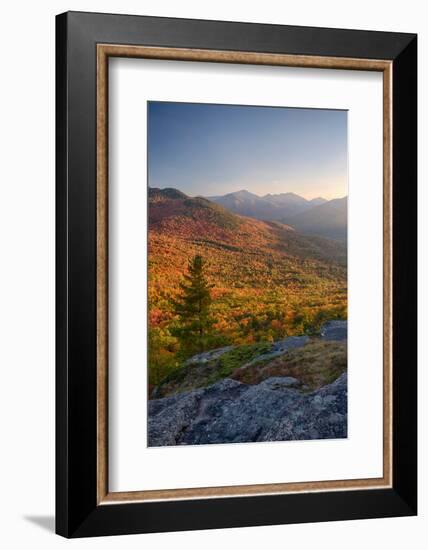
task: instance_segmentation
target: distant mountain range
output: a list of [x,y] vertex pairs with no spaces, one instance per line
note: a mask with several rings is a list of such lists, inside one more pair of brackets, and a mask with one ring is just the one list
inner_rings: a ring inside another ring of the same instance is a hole
[[288,216],[292,216],[318,205],[328,201],[320,197],[312,200],[308,200],[294,193],[268,194],[262,197],[245,190],[234,192],[222,196],[208,197],[208,199],[220,204],[235,213],[246,216],[271,221],[276,220],[278,221]]
[[323,204],[321,204],[287,219],[287,223],[299,232],[309,235],[317,235],[342,241],[347,241],[347,196],[339,199],[334,199]]
[[[329,262],[337,262],[342,265],[346,264],[346,249],[342,243],[312,235],[304,235],[285,223],[274,221],[252,219],[248,216],[243,217],[204,197],[190,197],[175,188],[149,188],[149,226],[151,240],[155,239],[155,235],[159,235],[163,239],[167,234],[170,241],[181,238],[193,245],[229,251],[239,252],[247,256],[251,249],[256,256],[265,254],[265,248],[269,249],[269,255],[274,250],[282,255]],[[224,265],[221,261],[216,265]],[[178,254],[175,249],[174,256]]]
[[321,197],[308,200],[294,193],[269,194],[260,197],[246,190],[242,190],[221,196],[208,197],[209,200],[221,205],[230,211],[240,215],[268,221],[281,221],[303,233],[317,235],[338,240],[345,241],[347,233],[347,197],[328,201]]

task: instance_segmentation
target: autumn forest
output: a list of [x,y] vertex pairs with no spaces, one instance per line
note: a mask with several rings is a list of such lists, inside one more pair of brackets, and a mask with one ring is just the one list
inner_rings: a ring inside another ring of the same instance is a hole
[[294,335],[316,334],[324,321],[347,318],[347,284],[346,243],[297,232],[293,227],[278,221],[265,221],[235,214],[213,201],[200,197],[190,197],[175,188],[149,188],[149,391],[180,369],[185,361],[194,354],[228,345],[236,346],[269,343]]

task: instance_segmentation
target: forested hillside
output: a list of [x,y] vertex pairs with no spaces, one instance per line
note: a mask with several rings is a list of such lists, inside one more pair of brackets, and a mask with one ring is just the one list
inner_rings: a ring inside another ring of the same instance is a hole
[[315,236],[306,236],[279,222],[267,222],[237,215],[204,198],[191,198],[175,189],[152,189],[149,193],[149,375],[151,388],[167,375],[181,367],[184,358],[177,336],[177,308],[174,304],[182,291],[184,276],[188,274],[189,262],[197,256],[203,259],[204,276],[210,287],[210,315],[213,321],[209,334],[204,341],[208,350],[227,345],[253,344],[257,342],[271,342],[291,335],[316,332],[325,320],[347,318],[347,284],[346,247],[342,243]]

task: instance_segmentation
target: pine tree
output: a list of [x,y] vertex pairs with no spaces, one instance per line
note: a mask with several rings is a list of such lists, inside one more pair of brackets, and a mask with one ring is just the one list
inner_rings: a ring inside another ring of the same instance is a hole
[[180,283],[181,294],[177,299],[172,301],[174,311],[178,318],[178,322],[172,330],[172,334],[177,337],[180,343],[180,352],[182,356],[187,357],[206,350],[209,345],[212,332],[212,327],[215,321],[210,312],[212,300],[210,290],[214,285],[208,283],[204,271],[205,267],[205,263],[203,259],[199,254],[189,261],[188,268],[188,274],[184,275],[184,281]]

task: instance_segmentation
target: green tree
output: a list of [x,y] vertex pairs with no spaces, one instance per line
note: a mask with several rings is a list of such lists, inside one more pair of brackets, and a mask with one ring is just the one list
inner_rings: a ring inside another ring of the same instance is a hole
[[172,328],[171,333],[179,339],[180,347],[180,354],[185,357],[201,352],[205,351],[211,343],[213,331],[212,330],[213,325],[216,321],[212,316],[210,311],[212,302],[210,289],[215,285],[208,283],[205,274],[205,262],[200,255],[196,255],[188,262],[188,272],[184,277],[184,281],[180,283],[181,294],[177,299],[172,301],[174,313],[178,316],[178,323]]

